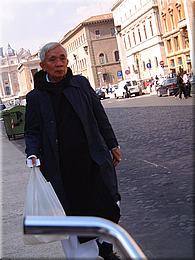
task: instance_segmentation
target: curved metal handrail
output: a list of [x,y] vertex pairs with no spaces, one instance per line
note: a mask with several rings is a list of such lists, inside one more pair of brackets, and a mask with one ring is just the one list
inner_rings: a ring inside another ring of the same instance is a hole
[[130,235],[120,226],[108,220],[102,218],[96,217],[83,217],[61,216],[52,217],[50,216],[26,216],[24,219],[24,234],[47,234],[68,235],[91,236],[100,236],[108,239],[115,244],[122,255],[126,259],[147,259],[142,251]]

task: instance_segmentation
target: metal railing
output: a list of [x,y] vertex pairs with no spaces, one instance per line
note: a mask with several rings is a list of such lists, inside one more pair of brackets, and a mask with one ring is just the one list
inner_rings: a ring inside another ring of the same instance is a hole
[[44,216],[26,216],[24,219],[24,234],[43,234],[47,235],[51,234],[64,235],[94,236],[103,238],[107,239],[115,245],[124,259],[147,259],[142,251],[130,235],[120,226],[108,220],[102,218],[94,217],[77,217],[67,216],[63,217],[59,216],[54,217]]

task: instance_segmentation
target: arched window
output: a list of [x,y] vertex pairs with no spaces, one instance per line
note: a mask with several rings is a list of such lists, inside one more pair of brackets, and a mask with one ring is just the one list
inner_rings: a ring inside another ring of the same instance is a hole
[[106,60],[105,62],[105,56],[102,52],[101,54],[100,52],[99,59],[100,64],[105,64]]
[[119,51],[115,51],[114,53],[115,59],[115,61],[119,61]]

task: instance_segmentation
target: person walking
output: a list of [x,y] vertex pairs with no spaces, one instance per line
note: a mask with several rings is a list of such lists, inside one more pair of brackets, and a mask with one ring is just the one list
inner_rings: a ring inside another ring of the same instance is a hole
[[[120,216],[120,209],[118,205],[121,198],[119,193],[116,172],[115,168],[121,160],[121,151],[115,135],[104,109],[95,92],[86,78],[79,75],[73,75],[71,69],[67,66],[68,62],[66,49],[60,44],[56,42],[51,42],[42,47],[40,54],[40,66],[43,69],[35,74],[34,89],[28,93],[26,97],[25,132],[25,138],[27,159],[35,165],[37,157],[40,161],[40,169],[46,179],[50,181],[65,211],[68,216],[93,216],[102,217],[112,221],[118,223]],[[100,249],[100,255],[106,259],[119,259],[114,253],[112,244],[105,242],[101,243],[97,242]],[[86,242],[93,238],[79,237],[80,244]]]
[[185,88],[186,92],[186,96],[191,97],[191,84],[189,78],[189,77],[186,71],[185,70],[183,77],[183,81]]
[[[182,99],[182,93],[183,93],[185,98],[187,98],[185,86],[183,80],[182,72],[179,72],[177,75],[177,85],[179,89],[178,95],[179,93],[179,98]],[[177,95],[178,94],[174,95],[177,96]]]

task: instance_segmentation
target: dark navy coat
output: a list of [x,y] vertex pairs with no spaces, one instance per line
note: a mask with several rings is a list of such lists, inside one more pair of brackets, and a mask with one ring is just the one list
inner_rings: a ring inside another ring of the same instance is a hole
[[[108,189],[114,201],[118,201],[120,197],[118,191],[116,173],[112,161],[110,150],[118,145],[117,141],[104,109],[95,92],[90,85],[89,81],[84,76],[72,76],[69,83],[69,87],[66,87],[63,91],[63,93],[79,117],[83,126],[87,139],[90,154],[92,159],[99,165],[102,178]],[[44,174],[46,179],[51,182],[61,202],[65,197],[64,191],[60,174],[57,132],[55,117],[51,102],[49,95],[46,91],[42,91],[38,89],[35,89],[27,94],[26,99],[27,103],[26,107],[25,130],[26,153],[27,157],[31,155],[36,155],[44,166]]]

